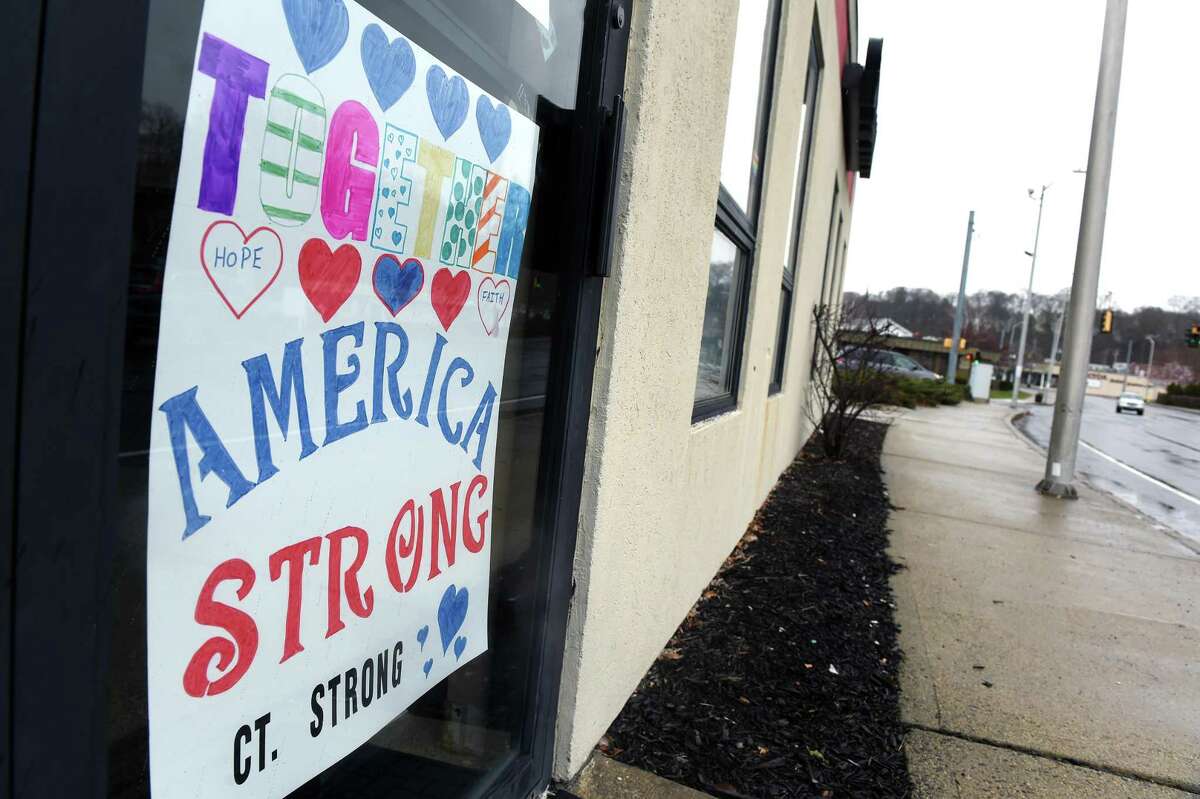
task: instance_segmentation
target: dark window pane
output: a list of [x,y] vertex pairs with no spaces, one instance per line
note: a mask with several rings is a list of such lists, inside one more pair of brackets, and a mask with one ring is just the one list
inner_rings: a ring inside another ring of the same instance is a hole
[[787,346],[789,335],[793,290],[786,285],[781,291],[775,350],[771,384],[769,389],[771,393],[776,393],[782,389]]
[[[430,690],[360,748],[292,794],[307,799],[359,796],[457,797],[478,794],[505,765],[529,750],[531,698],[538,689],[536,668],[544,619],[540,614],[548,523],[540,511],[550,505],[540,496],[544,407],[549,388],[551,352],[556,347],[560,293],[557,275],[543,271],[527,246],[514,296],[499,409],[495,463],[488,632],[489,650]],[[148,796],[146,548],[148,457],[164,268],[202,0],[152,0],[149,11],[134,209],[119,460],[119,518],[112,589],[108,681],[108,796],[141,799]],[[526,46],[537,24],[518,2],[489,3],[477,8],[465,0],[367,0],[368,8],[471,76],[485,76],[493,93],[531,114],[539,94],[569,107],[573,101],[582,23],[583,0],[553,0],[549,5],[555,33],[532,49]]]
[[714,230],[710,262],[709,283],[703,325],[695,398],[697,402],[730,394],[733,387],[733,366],[740,291],[740,273],[742,261],[733,242],[721,232]]

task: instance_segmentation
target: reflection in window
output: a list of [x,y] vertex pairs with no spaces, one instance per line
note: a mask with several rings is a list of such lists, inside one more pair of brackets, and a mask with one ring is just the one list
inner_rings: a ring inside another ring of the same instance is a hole
[[709,281],[703,324],[695,397],[697,402],[719,398],[733,390],[735,365],[733,357],[740,305],[742,260],[733,242],[720,231],[714,231],[710,260]]
[[768,0],[742,0],[739,6],[734,53],[726,120],[721,172],[721,183],[744,212],[752,213],[751,200],[760,170],[758,106],[765,70],[773,65],[773,59],[764,59],[764,46],[767,36]]
[[804,99],[801,111],[800,139],[795,168],[796,180],[792,191],[789,214],[793,226],[785,255],[772,375],[769,391],[774,394],[782,389],[793,303],[795,276],[797,272],[806,213],[807,185],[810,168],[816,113],[823,63],[819,34],[819,21],[814,17],[807,69]]

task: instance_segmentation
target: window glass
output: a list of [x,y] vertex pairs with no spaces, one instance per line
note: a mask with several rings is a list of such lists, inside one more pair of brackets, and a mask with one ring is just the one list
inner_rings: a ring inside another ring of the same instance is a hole
[[742,0],[739,7],[724,139],[721,173],[721,183],[744,213],[752,213],[751,201],[761,168],[759,146],[759,103],[765,72],[764,59],[768,14],[770,4],[768,0]]
[[[515,758],[528,752],[539,638],[544,620],[538,616],[547,522],[539,510],[550,505],[540,494],[544,411],[560,303],[557,277],[540,266],[526,246],[515,291],[497,419],[487,651],[434,687],[365,744],[291,794],[299,799],[343,797],[458,797],[478,794]],[[146,635],[146,560],[148,455],[165,261],[202,0],[151,0],[146,48],[126,332],[118,480],[120,510],[111,605],[107,724],[108,796],[134,799],[149,797]],[[531,117],[539,94],[567,108],[574,104],[584,0],[549,0],[549,29],[539,24],[517,0],[479,4],[462,0],[367,0],[365,7],[505,102]],[[411,658],[404,668],[420,669],[420,663]]]
[[823,62],[815,20],[814,29],[810,46],[799,134],[800,138],[794,170],[796,180],[792,190],[789,206],[789,217],[793,222],[792,234],[789,238],[784,263],[785,273],[791,276],[795,271],[799,253],[807,195],[807,184],[811,161],[817,104],[823,67]]
[[785,254],[777,326],[776,345],[769,393],[776,393],[782,389],[786,363],[795,275],[800,254],[806,208],[807,186],[815,127],[816,105],[823,65],[818,34],[818,25],[814,19],[814,30],[810,45],[804,100],[801,110],[800,135],[793,171],[796,176],[789,203],[789,216],[793,226]]
[[737,322],[740,287],[740,259],[738,251],[733,242],[719,230],[714,230],[710,261],[709,282],[703,324],[695,397],[696,401],[717,398],[732,390],[734,365],[732,356],[736,345],[734,338]]

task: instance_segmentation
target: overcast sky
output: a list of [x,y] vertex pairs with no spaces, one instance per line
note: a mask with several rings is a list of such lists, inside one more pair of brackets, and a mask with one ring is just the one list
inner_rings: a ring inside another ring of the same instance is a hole
[[[972,246],[968,293],[986,289],[1022,292],[1027,284],[1037,208],[1025,190],[1052,183],[1046,194],[1034,290],[1049,295],[1071,285],[1084,179],[1072,171],[1086,166],[1104,7],[1104,0],[859,0],[862,57],[867,37],[883,37],[878,139],[870,179],[858,181],[846,280],[847,290],[876,292],[899,285],[930,288],[945,293],[957,291],[968,211],[975,209],[977,235]],[[1101,298],[1110,290],[1117,308],[1164,305],[1172,295],[1200,295],[1200,259],[1193,245],[1200,225],[1200,158],[1200,99],[1194,85],[1200,66],[1195,32],[1200,29],[1200,3],[1196,0],[1131,0],[1129,9],[1115,151],[1100,283]]]

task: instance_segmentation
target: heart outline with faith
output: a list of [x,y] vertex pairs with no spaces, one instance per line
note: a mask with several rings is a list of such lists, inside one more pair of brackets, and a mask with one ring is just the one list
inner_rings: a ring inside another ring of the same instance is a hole
[[[257,301],[275,282],[283,271],[283,245],[278,233],[268,226],[260,226],[247,234],[239,224],[231,220],[223,219],[214,222],[206,229],[200,243],[200,261],[205,274],[220,298],[236,319],[240,320]],[[236,230],[241,238],[243,247],[260,233],[269,233],[275,240],[278,250],[278,263],[274,272],[262,288],[247,301],[240,311],[235,308],[211,271],[205,255],[206,245],[213,231],[223,225],[230,225]]]
[[[496,336],[501,322],[504,318],[511,303],[512,286],[509,280],[501,278],[497,280],[490,276],[486,276],[480,282],[476,291],[476,302],[477,312],[487,336]],[[503,304],[494,299],[484,299],[483,294],[489,283],[493,293],[502,293]],[[489,309],[497,309],[494,314],[494,319],[490,327],[484,311],[485,304]]]

